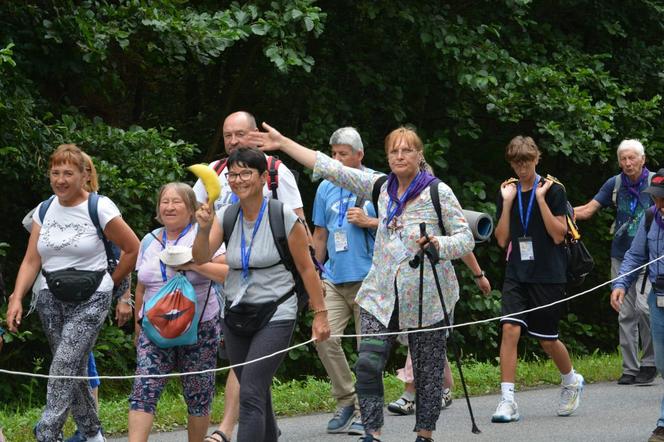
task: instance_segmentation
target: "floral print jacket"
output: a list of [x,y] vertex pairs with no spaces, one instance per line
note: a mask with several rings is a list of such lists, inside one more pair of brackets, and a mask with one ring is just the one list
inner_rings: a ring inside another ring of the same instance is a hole
[[[401,215],[393,220],[388,228],[385,224],[388,200],[387,183],[383,184],[378,200],[379,226],[377,230],[372,265],[356,297],[356,302],[387,327],[398,299],[399,329],[417,328],[419,320],[419,269],[410,268],[409,262],[419,250],[416,240],[420,238],[420,223],[425,221],[428,234],[436,236],[440,246],[439,252],[441,260],[436,266],[446,307],[451,315],[458,297],[459,288],[454,269],[450,260],[460,258],[473,250],[474,242],[472,234],[458,201],[449,186],[441,182],[438,186],[443,224],[447,234],[443,237],[428,188],[421,192],[419,196],[407,203]],[[381,176],[345,166],[318,151],[313,178],[323,178],[371,201],[373,185]],[[424,270],[422,327],[440,322],[443,318],[443,313],[430,263],[427,259]]]

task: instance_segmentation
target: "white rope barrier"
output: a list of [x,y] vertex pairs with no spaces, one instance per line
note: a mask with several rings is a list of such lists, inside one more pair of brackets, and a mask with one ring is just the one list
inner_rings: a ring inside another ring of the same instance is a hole
[[[639,272],[647,266],[664,258],[664,254],[643,265],[584,291],[554,302],[519,312],[480,320],[432,328],[370,334],[331,335],[330,338],[356,338],[380,336],[407,335],[413,333],[419,333],[466,327],[500,320],[546,308],[583,296],[610,284],[619,279],[635,272]],[[12,375],[48,379],[67,379],[88,380],[92,379],[115,380],[124,380],[142,378],[169,378],[220,372],[258,362],[312,343],[313,339],[309,340],[258,358],[232,365],[212,369],[181,373],[115,376],[108,375],[90,376],[50,375],[15,371],[0,369],[0,373]]]

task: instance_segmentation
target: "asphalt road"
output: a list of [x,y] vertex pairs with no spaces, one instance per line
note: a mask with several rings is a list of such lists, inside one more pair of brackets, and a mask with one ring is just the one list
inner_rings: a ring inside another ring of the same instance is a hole
[[[442,412],[434,437],[436,441],[455,441],[566,442],[614,442],[646,441],[656,424],[664,391],[664,382],[659,378],[654,385],[646,386],[620,386],[614,383],[600,383],[587,385],[579,408],[575,414],[569,417],[557,417],[556,413],[559,389],[551,387],[518,392],[516,397],[522,418],[519,422],[506,424],[492,424],[490,418],[499,400],[498,394],[471,398],[474,414],[481,434],[472,434],[468,410],[464,398],[455,399],[452,406]],[[331,414],[315,414],[279,419],[279,425],[283,433],[280,442],[312,441],[321,442],[357,442],[358,436],[328,435],[323,431]],[[414,416],[393,416],[386,412],[382,441],[387,442],[415,441],[415,435],[412,431],[415,420]],[[185,431],[167,433],[155,433],[149,440],[160,442],[182,442],[187,440]],[[108,442],[126,442],[127,437],[110,438]]]

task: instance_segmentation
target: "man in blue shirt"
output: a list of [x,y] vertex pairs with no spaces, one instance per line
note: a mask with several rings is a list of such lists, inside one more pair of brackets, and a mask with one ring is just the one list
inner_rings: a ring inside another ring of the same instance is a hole
[[[323,280],[331,334],[342,334],[350,319],[354,317],[356,334],[360,334],[359,307],[355,302],[355,297],[371,266],[373,252],[375,231],[378,221],[374,207],[370,201],[357,201],[356,196],[324,179],[318,187],[314,201],[313,220],[314,225],[313,242],[317,259],[323,263],[327,255]],[[339,338],[330,339],[316,344],[317,351],[331,381],[333,395],[337,402],[337,411],[327,426],[327,433],[344,433],[363,435],[364,431],[359,414],[359,407],[352,374]],[[343,127],[334,132],[330,139],[332,157],[348,167],[371,171],[362,166],[363,144],[359,134],[353,127]]]
[[[621,142],[617,150],[618,159],[622,172],[608,179],[593,199],[583,206],[575,207],[574,211],[577,220],[589,219],[601,208],[613,206],[616,208],[616,218],[611,230],[614,235],[611,250],[611,279],[617,276],[625,254],[630,247],[645,209],[651,205],[650,195],[641,192],[649,185],[652,175],[645,166],[644,146],[638,141],[629,139]],[[650,383],[655,379],[654,354],[650,334],[649,317],[647,301],[648,285],[642,290],[643,271],[637,283],[631,286],[627,293],[618,317],[620,346],[623,360],[623,372],[617,384],[641,384]],[[643,354],[639,364],[639,336],[640,334]]]
[[[653,197],[656,209],[649,227],[643,218],[639,223],[637,231],[631,246],[625,255],[618,274],[624,274],[632,271],[643,265],[664,255],[664,221],[662,217],[664,210],[664,169],[660,169],[652,178],[651,185],[643,192]],[[657,371],[664,374],[664,265],[659,260],[648,264],[648,278],[652,285],[648,295],[648,303],[650,315],[650,327],[654,349],[654,355]],[[639,272],[633,272],[613,282],[611,297],[611,306],[620,313],[627,304],[627,294],[629,289],[637,279]],[[661,403],[660,415],[656,427],[648,441],[653,442],[664,442],[664,397]]]

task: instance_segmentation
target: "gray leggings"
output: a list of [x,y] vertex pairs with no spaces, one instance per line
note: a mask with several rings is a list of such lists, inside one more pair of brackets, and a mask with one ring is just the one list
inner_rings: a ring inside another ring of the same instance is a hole
[[[36,308],[53,355],[53,359],[49,371],[49,375],[80,376],[87,376],[88,358],[107,315],[111,300],[111,292],[96,292],[87,300],[81,303],[71,303],[59,301],[49,290],[41,290],[37,301]],[[62,379],[48,379],[46,405],[36,429],[37,440],[50,442],[60,440],[62,429],[70,410],[79,430],[85,437],[92,437],[97,434],[100,428],[100,422],[88,380]]]
[[[416,420],[414,431],[424,430],[434,431],[441,411],[442,395],[442,383],[446,352],[446,330],[433,331],[407,334],[413,364],[416,392]],[[358,359],[355,366],[356,376],[356,389],[359,400],[362,422],[366,431],[375,431],[381,429],[384,423],[383,414],[384,399],[383,382],[383,371],[391,348],[396,338],[395,334],[390,336],[362,337]],[[360,309],[361,334],[377,334],[398,330],[398,317],[396,309],[387,328],[367,310]]]
[[[278,429],[272,405],[271,388],[273,377],[286,354],[282,353],[273,357],[234,369],[240,384],[240,411],[237,438],[237,442],[276,442],[278,438]],[[296,321],[277,321],[271,322],[251,337],[238,336],[231,331],[222,320],[222,328],[225,338],[226,348],[231,364],[235,364],[258,358],[288,347]]]

